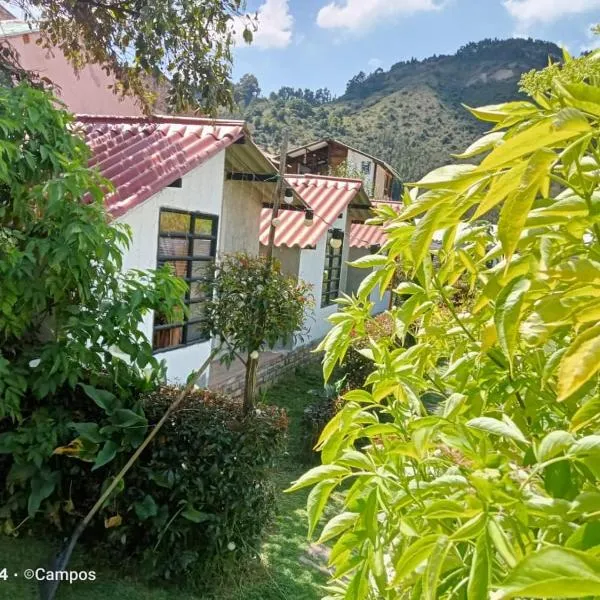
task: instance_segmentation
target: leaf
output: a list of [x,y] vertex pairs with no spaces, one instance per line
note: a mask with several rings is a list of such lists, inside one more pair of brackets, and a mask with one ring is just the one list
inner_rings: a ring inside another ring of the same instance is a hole
[[100,468],[108,463],[113,460],[117,453],[119,447],[116,443],[111,440],[107,440],[102,449],[97,455],[92,471]]
[[427,253],[431,251],[430,248],[433,236],[443,215],[443,212],[448,209],[444,203],[436,206],[426,213],[424,217],[419,221],[413,233],[410,244],[413,261],[413,269],[415,270],[419,267]]
[[508,263],[516,248],[531,208],[541,186],[548,176],[550,167],[557,159],[556,153],[548,150],[538,150],[529,160],[528,164],[523,174],[518,188],[510,194],[502,208],[498,223],[498,238],[501,243]]
[[546,598],[577,598],[600,595],[600,559],[578,551],[557,547],[549,547],[538,551],[524,558],[511,572],[498,591],[497,598],[501,600],[519,597]]
[[196,510],[193,506],[187,505],[185,509],[181,511],[181,516],[190,521],[197,524],[210,520],[211,516],[210,514]]
[[550,464],[545,467],[543,472],[544,486],[546,490],[552,498],[567,499],[574,497],[577,491],[573,483],[571,468],[570,464],[566,460]]
[[340,483],[336,480],[326,480],[320,482],[314,486],[309,495],[307,501],[307,509],[309,526],[308,533],[308,537],[311,538],[314,532],[332,491]]
[[468,159],[488,151],[497,145],[501,141],[505,134],[504,132],[492,132],[478,139],[472,144],[461,154],[453,154],[452,157],[460,159]]
[[575,393],[597,373],[600,368],[600,324],[586,330],[575,338],[563,356],[559,366],[558,373],[557,401],[564,401]]
[[517,563],[513,549],[510,544],[510,542],[505,532],[498,522],[496,517],[493,517],[488,520],[488,531],[490,539],[498,552],[506,564],[510,567],[514,567]]
[[304,474],[289,487],[285,492],[292,492],[300,489],[304,487],[310,486],[323,480],[335,478],[338,480],[351,473],[350,469],[336,465],[330,464],[326,464],[315,467]]
[[569,449],[568,455],[571,455],[580,457],[595,456],[600,456],[600,435],[590,435],[576,441]]
[[517,338],[525,296],[529,290],[531,285],[530,280],[524,277],[520,277],[511,281],[502,291],[496,300],[494,318],[498,340],[500,345],[508,359],[512,370],[513,359],[517,343]]
[[117,399],[115,395],[110,392],[103,390],[84,384],[79,384],[84,390],[87,395],[101,408],[110,416],[116,407]]
[[488,535],[485,529],[477,540],[476,547],[473,555],[467,588],[467,600],[481,600],[489,597],[489,589],[492,567],[492,563],[490,559],[490,552]]
[[565,431],[557,430],[558,431],[553,431],[544,437],[537,450],[537,458],[539,462],[544,462],[553,458],[571,446],[575,440],[571,434]]
[[600,397],[594,397],[586,402],[583,406],[581,406],[573,416],[570,425],[570,430],[574,433],[600,418]]
[[354,526],[360,514],[353,512],[344,512],[335,516],[326,524],[316,544],[322,544],[331,540],[350,528]]
[[43,473],[32,477],[30,484],[31,490],[28,499],[28,513],[30,517],[33,517],[40,507],[43,500],[44,500],[50,496],[56,487],[56,478],[47,474]]
[[454,165],[447,165],[433,170],[426,175],[414,185],[418,188],[454,190],[458,192],[463,191],[469,187],[476,181],[481,178],[481,174],[476,172],[476,166],[467,164],[458,164]]
[[[575,109],[565,108],[560,111],[553,117],[549,117],[540,121],[509,138],[495,148],[481,163],[480,170],[486,170],[495,169],[517,159],[538,151],[543,148],[549,148],[559,143],[570,139],[580,134],[590,131],[591,127],[583,115]],[[541,150],[545,154],[549,150]]]
[[494,418],[486,417],[479,417],[470,420],[466,424],[468,427],[489,433],[495,435],[507,437],[519,442],[529,443],[523,434],[516,426]]
[[147,520],[149,518],[156,516],[158,513],[158,507],[152,496],[148,494],[146,494],[142,501],[134,503],[134,509],[136,514],[141,521]]
[[429,534],[420,538],[403,551],[395,567],[395,574],[394,585],[396,585],[411,574],[419,565],[429,558],[441,536],[438,534]]
[[105,519],[104,526],[105,524],[105,528],[112,528],[119,527],[122,523],[122,516],[117,514],[109,518]]
[[76,430],[79,436],[93,443],[98,444],[102,443],[106,440],[99,432],[99,425],[96,423],[89,422],[91,423],[70,423],[69,426]]
[[134,426],[144,428],[147,424],[146,418],[129,409],[117,409],[113,412],[111,420],[113,424],[119,427],[126,428]]
[[538,109],[533,103],[521,101],[510,102],[494,105],[489,105],[476,108],[466,107],[474,116],[480,120],[494,123],[498,123],[510,116],[518,115],[524,117],[537,113]]
[[387,256],[379,255],[368,255],[351,262],[348,262],[348,266],[356,268],[371,268],[385,265],[389,260]]
[[452,545],[448,537],[443,535],[439,537],[429,558],[423,577],[423,589],[422,596],[424,600],[437,600],[438,596],[437,591],[441,572],[448,553]]

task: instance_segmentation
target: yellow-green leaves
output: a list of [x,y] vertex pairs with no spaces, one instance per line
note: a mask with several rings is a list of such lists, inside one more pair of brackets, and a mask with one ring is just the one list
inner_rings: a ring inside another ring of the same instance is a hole
[[467,589],[467,600],[480,600],[488,598],[492,564],[491,560],[488,534],[485,529],[477,539],[475,550],[472,558],[471,567]]
[[596,325],[578,335],[571,344],[560,362],[558,373],[558,388],[557,393],[559,401],[563,401],[575,393],[596,374],[600,368],[600,325]]
[[590,131],[590,125],[582,113],[575,108],[565,108],[552,117],[548,117],[519,132],[508,138],[491,152],[482,162],[480,166],[480,170],[488,170],[500,167],[542,149],[550,149],[565,141],[573,138],[580,134]]
[[568,549],[556,547],[548,547],[528,556],[517,565],[494,596],[494,600],[505,600],[518,597],[539,598],[572,598],[595,597],[600,595],[600,560],[588,554]]
[[498,236],[508,261],[511,258],[517,246],[529,212],[538,193],[548,178],[551,165],[556,161],[557,157],[552,151],[543,149],[536,152],[529,161],[521,179],[519,187],[510,194],[501,211],[498,226]]
[[498,340],[500,345],[508,359],[512,369],[513,357],[516,349],[519,326],[526,294],[530,288],[531,282],[526,278],[522,277],[510,281],[500,294],[496,302],[494,318]]

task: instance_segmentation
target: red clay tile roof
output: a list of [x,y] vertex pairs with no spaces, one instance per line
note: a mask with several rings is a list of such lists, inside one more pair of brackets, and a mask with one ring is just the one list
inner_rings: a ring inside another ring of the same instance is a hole
[[105,198],[106,207],[113,217],[121,216],[159,191],[232,144],[245,134],[243,122],[184,117],[157,116],[147,117],[133,117],[77,115],[76,126],[84,131],[86,142],[94,154],[89,166],[97,166],[105,177],[113,182],[116,191]]
[[[364,193],[361,180],[337,178],[313,175],[288,175],[284,176],[287,182],[310,207],[314,212],[313,224],[309,226],[304,225],[305,215],[302,211],[280,210],[278,218],[280,223],[276,230],[274,246],[297,246],[301,248],[314,247],[322,236],[333,224],[338,217],[350,204],[359,193]],[[260,232],[260,243],[264,245],[268,244],[268,238],[272,212],[270,208],[263,208],[261,215]]]
[[[373,245],[383,245],[388,238],[383,227],[376,225],[369,225],[362,223],[353,223],[351,226],[349,243],[350,247],[357,248],[368,248]],[[404,205],[399,202],[379,201],[372,200],[373,208],[383,205],[390,206],[398,213]]]

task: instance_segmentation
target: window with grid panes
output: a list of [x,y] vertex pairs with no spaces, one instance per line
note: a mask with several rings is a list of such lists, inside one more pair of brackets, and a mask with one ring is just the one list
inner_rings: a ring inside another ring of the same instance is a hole
[[207,339],[202,330],[202,323],[205,299],[203,286],[210,272],[211,264],[215,259],[217,247],[218,216],[172,209],[161,209],[159,219],[158,253],[157,260],[158,266],[169,265],[175,275],[185,280],[188,285],[185,297],[185,303],[188,308],[188,314],[172,318],[170,322],[160,313],[155,313],[154,321],[153,344],[154,350],[162,350],[201,342]]
[[330,242],[333,236],[333,231],[330,230],[327,236],[325,262],[324,266],[322,290],[321,301],[321,307],[325,307],[332,304],[334,300],[338,298],[340,294],[340,283],[342,263],[343,237],[343,233],[340,232],[342,244],[339,248],[332,248]]

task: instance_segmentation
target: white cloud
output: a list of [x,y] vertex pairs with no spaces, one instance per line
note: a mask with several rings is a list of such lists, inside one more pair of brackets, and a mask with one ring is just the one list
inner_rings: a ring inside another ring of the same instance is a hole
[[535,23],[550,23],[566,16],[585,13],[600,8],[600,0],[503,0],[503,5],[512,17],[518,21],[522,28],[528,28]]
[[382,67],[383,63],[379,58],[370,58],[367,64],[371,70],[375,70],[381,67]]
[[[250,21],[253,32],[253,39],[252,46],[263,49],[282,48],[289,46],[292,40],[294,19],[289,9],[289,0],[266,0],[258,9],[255,21]],[[243,38],[243,31],[248,21],[245,17],[239,17],[234,20],[233,28],[235,32],[235,40],[238,45],[245,45]]]
[[335,0],[321,8],[317,16],[317,23],[320,27],[328,29],[335,28],[346,29],[352,31],[364,31],[385,20],[397,16],[413,14],[417,12],[440,10],[446,4],[446,0],[341,0],[341,3]]

